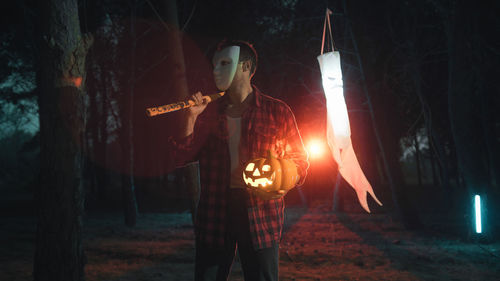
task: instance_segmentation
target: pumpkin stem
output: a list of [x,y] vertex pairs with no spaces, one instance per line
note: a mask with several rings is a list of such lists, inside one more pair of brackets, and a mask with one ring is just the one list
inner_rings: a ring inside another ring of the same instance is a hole
[[277,158],[273,152],[272,150],[268,150],[268,159],[276,159]]

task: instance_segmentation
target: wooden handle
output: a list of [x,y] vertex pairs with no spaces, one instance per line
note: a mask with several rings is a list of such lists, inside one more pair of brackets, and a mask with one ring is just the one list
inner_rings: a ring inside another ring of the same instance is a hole
[[[170,104],[156,107],[147,108],[146,111],[147,115],[150,117],[175,111],[183,109],[188,108],[195,105],[195,102],[191,100],[187,100],[189,101],[183,101]],[[208,102],[206,103],[209,103],[221,97],[226,93],[224,92],[220,92],[215,94],[205,96],[201,97]]]

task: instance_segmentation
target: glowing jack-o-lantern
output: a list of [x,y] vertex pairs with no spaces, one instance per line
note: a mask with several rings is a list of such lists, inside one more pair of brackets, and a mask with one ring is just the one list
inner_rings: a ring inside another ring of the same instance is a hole
[[257,158],[247,163],[243,172],[243,179],[246,185],[250,188],[268,191],[288,190],[294,187],[297,183],[299,179],[296,165],[293,161],[285,159],[277,159],[270,151],[267,158]]

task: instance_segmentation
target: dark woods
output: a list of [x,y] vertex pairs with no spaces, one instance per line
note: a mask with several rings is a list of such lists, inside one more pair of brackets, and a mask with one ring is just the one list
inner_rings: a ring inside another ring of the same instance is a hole
[[[496,112],[500,106],[496,67],[499,55],[497,3],[493,1],[472,2],[439,0],[409,1],[182,1],[163,0],[98,1],[56,0],[36,4],[32,1],[16,2],[3,11],[0,55],[2,84],[0,88],[2,160],[1,189],[7,194],[20,190],[35,193],[39,221],[35,273],[36,280],[47,280],[58,268],[45,262],[52,251],[55,260],[73,262],[70,272],[61,273],[61,280],[79,280],[83,275],[83,255],[81,249],[81,218],[85,211],[123,209],[126,225],[134,226],[137,212],[179,210],[190,204],[192,195],[185,186],[190,180],[189,173],[174,169],[167,140],[174,135],[181,112],[155,118],[147,118],[144,108],[178,101],[197,91],[211,93],[215,91],[211,76],[210,57],[216,43],[223,38],[243,39],[254,43],[260,57],[255,83],[262,91],[288,102],[294,111],[305,142],[311,137],[324,137],[325,107],[316,58],[320,50],[325,7],[332,9],[334,44],[342,55],[345,92],[351,125],[353,144],[364,171],[385,205],[381,212],[393,212],[411,227],[423,227],[418,213],[429,210],[461,216],[468,215],[471,194],[482,194],[488,201],[490,220],[494,220],[500,183],[500,120]],[[311,174],[303,189],[309,203],[318,198],[331,197],[335,183],[335,164],[328,158],[321,163],[311,163]],[[340,210],[359,211],[351,191],[342,183]],[[47,235],[57,231],[61,237]],[[57,243],[68,238],[68,244]]]

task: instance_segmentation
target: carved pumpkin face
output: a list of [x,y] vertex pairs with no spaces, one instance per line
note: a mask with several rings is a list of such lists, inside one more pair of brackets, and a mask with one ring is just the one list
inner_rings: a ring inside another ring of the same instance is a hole
[[247,163],[243,172],[243,179],[246,185],[250,188],[256,188],[268,191],[276,191],[281,189],[288,190],[295,186],[298,181],[299,177],[297,173],[297,167],[293,161],[285,159],[278,159],[270,152],[268,158],[258,158]]
[[252,161],[247,164],[243,173],[243,177],[244,181],[247,186],[256,187],[267,188],[271,187],[276,179],[276,172],[272,171],[271,166],[267,163],[265,158],[260,158]]

